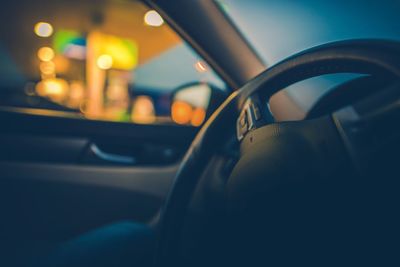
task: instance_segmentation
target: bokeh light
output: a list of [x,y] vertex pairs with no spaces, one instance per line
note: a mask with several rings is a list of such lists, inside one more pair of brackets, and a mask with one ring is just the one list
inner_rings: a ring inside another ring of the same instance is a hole
[[53,60],[53,59],[55,55],[53,49],[49,47],[43,47],[39,49],[37,54],[39,59],[42,61],[47,62]]
[[45,97],[47,97],[56,102],[61,103],[66,97],[68,93],[68,84],[65,80],[56,78],[49,78],[51,79],[47,79],[43,80],[37,84],[36,89],[38,95]]
[[34,31],[37,36],[42,37],[47,37],[51,36],[53,32],[53,28],[52,25],[46,22],[38,22],[34,27]]
[[133,121],[137,123],[151,123],[155,121],[155,111],[154,104],[152,100],[149,96],[143,96],[137,96],[134,102],[131,116],[132,120]]
[[70,69],[70,65],[74,63],[72,62],[62,55],[56,55],[54,58],[53,62],[55,63],[56,71],[57,73],[61,73],[61,74],[65,73]]
[[171,111],[171,117],[173,121],[179,124],[187,124],[191,121],[192,115],[192,108],[188,103],[181,101],[176,101],[172,104]]
[[55,64],[53,62],[49,61],[50,62],[41,62],[40,65],[40,69],[41,73],[47,75],[51,75],[55,74]]
[[147,12],[146,13],[144,16],[144,20],[145,24],[150,26],[157,27],[161,26],[164,22],[163,18],[154,10],[151,10]]
[[71,108],[79,108],[81,105],[84,99],[84,92],[85,90],[83,82],[79,81],[73,81],[72,83],[71,81],[70,87],[68,100],[66,103],[67,106]]
[[198,72],[202,73],[207,72],[208,69],[206,63],[202,61],[197,61],[194,66],[195,66],[195,68]]
[[97,65],[100,69],[107,70],[111,68],[113,64],[113,60],[111,56],[106,54],[99,56],[97,60]]
[[196,127],[201,126],[203,123],[205,119],[206,115],[206,113],[204,109],[199,107],[200,108],[196,108],[193,112],[191,120],[191,124]]

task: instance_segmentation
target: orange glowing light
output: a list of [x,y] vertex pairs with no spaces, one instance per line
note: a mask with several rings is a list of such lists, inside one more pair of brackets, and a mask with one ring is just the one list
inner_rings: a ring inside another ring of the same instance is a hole
[[68,90],[68,84],[65,80],[61,79],[54,78],[51,78],[43,80],[37,84],[36,89],[38,95],[52,99],[54,101],[58,102],[62,102],[65,98],[67,96]]
[[206,115],[206,113],[204,109],[202,108],[196,108],[193,112],[193,114],[191,120],[191,124],[196,127],[201,126],[205,119]]
[[207,72],[208,68],[207,70],[207,66],[205,62],[201,61],[197,61],[194,66],[197,71],[201,73]]
[[38,58],[42,61],[47,62],[52,61],[55,55],[53,49],[49,47],[41,47],[38,51],[37,56],[38,54]]
[[34,27],[34,31],[37,36],[42,37],[47,37],[51,36],[53,32],[53,28],[52,25],[46,22],[38,22]]
[[71,81],[68,99],[66,103],[67,106],[73,108],[79,108],[81,105],[84,99],[84,90],[85,90],[83,82],[79,81],[73,81],[72,83]]
[[189,123],[192,117],[192,112],[193,114],[192,108],[188,103],[181,101],[176,101],[172,104],[171,111],[171,116],[173,121],[179,124],[185,124]]
[[53,61],[55,65],[55,71],[58,73],[65,73],[69,70],[70,66],[70,61],[65,57],[61,55],[56,55]]
[[145,24],[151,26],[156,27],[160,27],[164,22],[163,18],[154,10],[151,10],[147,12],[146,13],[144,16],[144,20]]
[[132,115],[131,114],[133,122],[142,123],[151,123],[155,121],[155,113],[154,104],[151,98],[147,96],[137,96],[133,106]]
[[40,65],[40,71],[43,73],[41,74],[49,75],[53,75],[55,72],[55,64],[53,62],[49,61],[50,62],[41,62]]

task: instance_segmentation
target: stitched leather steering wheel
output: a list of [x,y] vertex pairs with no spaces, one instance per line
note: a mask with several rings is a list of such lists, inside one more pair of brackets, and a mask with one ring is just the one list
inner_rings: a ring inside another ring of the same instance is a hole
[[[233,138],[237,138],[241,143],[241,155],[226,181],[223,191],[228,203],[227,210],[238,209],[246,213],[254,203],[254,198],[258,201],[275,188],[282,188],[282,184],[297,184],[311,177],[323,177],[344,176],[341,168],[353,174],[362,169],[365,159],[362,146],[351,143],[354,139],[348,130],[351,123],[340,112],[335,115],[327,114],[324,118],[310,121],[286,122],[276,123],[266,104],[272,95],[282,89],[297,82],[320,75],[338,73],[357,73],[383,77],[395,81],[400,78],[400,43],[380,40],[352,40],[332,43],[316,47],[297,54],[283,61],[263,72],[234,93],[222,104],[201,129],[184,158],[162,211],[159,229],[159,242],[156,253],[157,266],[172,266],[177,263],[179,244],[188,206],[200,179],[215,154]],[[318,166],[310,165],[311,161],[319,161]],[[295,181],[284,178],[296,176]],[[244,155],[242,150],[247,148],[248,152]],[[263,160],[261,167],[256,164]],[[327,156],[330,160],[322,161]],[[264,208],[261,204],[258,208]]]

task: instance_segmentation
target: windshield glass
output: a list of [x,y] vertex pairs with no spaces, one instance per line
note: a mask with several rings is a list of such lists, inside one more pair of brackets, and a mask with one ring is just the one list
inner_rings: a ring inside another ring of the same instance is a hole
[[350,0],[323,1],[317,0],[219,0],[223,9],[227,13],[268,65],[274,64],[288,56],[310,47],[332,41],[338,40],[360,38],[379,38],[400,39],[399,21],[400,0],[370,0],[366,1]]
[[[268,67],[287,57],[305,49],[328,42],[347,39],[364,38],[382,38],[400,40],[400,22],[399,18],[400,0],[368,0],[364,1],[354,0],[339,0],[331,1],[309,0],[217,0],[221,7],[228,15],[265,62]],[[291,90],[287,91],[300,105],[306,107],[334,84],[354,76],[344,75],[335,75],[321,78],[301,84],[301,90]]]

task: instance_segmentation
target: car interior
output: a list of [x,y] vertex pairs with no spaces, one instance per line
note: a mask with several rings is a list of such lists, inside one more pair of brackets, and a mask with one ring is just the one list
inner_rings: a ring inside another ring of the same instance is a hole
[[[245,10],[252,10],[250,21],[260,19],[257,15],[280,10],[302,12],[310,5],[319,11],[318,1],[308,0],[291,5],[290,1],[228,0],[85,0],[81,1],[51,0],[3,2],[1,10],[0,73],[0,267],[67,266],[156,266],[398,266],[399,217],[396,211],[400,202],[399,161],[400,141],[400,36],[357,34],[305,44],[292,42],[295,51],[269,63],[254,36],[270,33],[261,21],[257,33],[246,34]],[[391,20],[400,4],[396,1],[380,1],[380,5],[388,4],[370,23],[379,23]],[[367,1],[360,10],[375,10],[378,1]],[[335,3],[338,7],[359,6],[357,1]],[[324,78],[332,75],[346,75],[346,79]],[[358,22],[357,14],[349,7],[348,13]],[[330,21],[331,32],[338,29]],[[281,17],[283,21],[292,19],[289,15]],[[278,35],[289,35],[291,29]]]

